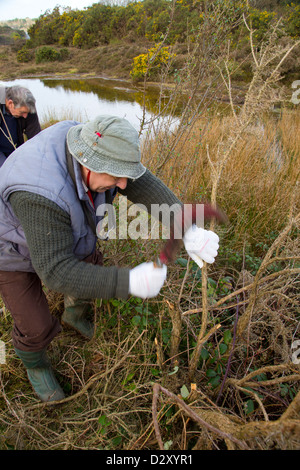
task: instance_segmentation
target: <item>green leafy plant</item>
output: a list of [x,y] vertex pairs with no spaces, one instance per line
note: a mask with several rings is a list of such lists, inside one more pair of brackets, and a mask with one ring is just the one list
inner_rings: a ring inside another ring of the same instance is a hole
[[205,345],[201,352],[200,357],[200,362],[205,363],[206,371],[206,377],[208,378],[208,382],[213,389],[219,386],[223,377],[228,358],[228,348],[232,340],[232,335],[231,330],[225,330],[221,339],[217,345],[210,342]]
[[107,415],[101,415],[98,419],[99,427],[99,431],[101,435],[103,435],[107,434],[109,426],[111,425],[111,421],[105,416]]
[[36,55],[36,63],[47,62],[61,61],[65,60],[69,57],[69,53],[68,49],[64,48],[60,49],[59,51],[54,48],[47,46],[45,46],[38,49],[37,48]]

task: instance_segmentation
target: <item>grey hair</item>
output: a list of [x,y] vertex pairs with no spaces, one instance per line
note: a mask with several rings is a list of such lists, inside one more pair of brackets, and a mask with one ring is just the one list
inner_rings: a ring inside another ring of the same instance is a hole
[[27,107],[30,113],[36,113],[36,107],[35,105],[36,101],[34,97],[31,92],[27,88],[19,86],[12,86],[6,88],[6,99],[10,100],[10,98],[13,102],[15,107],[18,108],[23,107],[23,106]]

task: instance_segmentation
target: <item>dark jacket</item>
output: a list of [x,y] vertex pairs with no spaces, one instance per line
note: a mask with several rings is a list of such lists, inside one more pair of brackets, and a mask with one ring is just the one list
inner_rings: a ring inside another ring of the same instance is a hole
[[[28,113],[28,115],[25,119],[24,117],[16,118],[17,126],[17,147],[24,143],[24,133],[28,139],[33,137],[41,131],[41,127],[39,121],[37,113]],[[2,110],[2,105],[5,105],[5,87],[0,87],[0,105]],[[2,122],[2,117],[0,113],[0,126]]]
[[17,118],[18,139],[17,143],[17,147],[24,143],[24,132],[29,140],[31,138],[33,137],[41,131],[41,128],[38,117],[36,113],[34,114],[29,113],[26,119],[23,117]]

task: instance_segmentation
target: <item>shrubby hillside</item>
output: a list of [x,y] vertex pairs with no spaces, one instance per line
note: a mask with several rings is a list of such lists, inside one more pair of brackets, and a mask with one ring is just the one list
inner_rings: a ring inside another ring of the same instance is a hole
[[22,39],[25,40],[26,36],[25,32],[21,30],[14,29],[8,26],[1,26],[0,24],[0,45],[12,45]]
[[[210,1],[206,0],[146,0],[136,2],[129,2],[125,5],[115,5],[99,2],[83,10],[74,10],[57,6],[52,12],[48,10],[37,19],[28,30],[29,38],[18,51],[18,62],[31,62],[35,60],[39,62],[42,54],[46,63],[55,59],[61,60],[60,49],[64,47],[63,56],[65,60],[71,57],[66,52],[66,48],[91,52],[105,46],[113,47],[119,44],[126,44],[140,50],[140,54],[137,54],[131,75],[132,79],[143,79],[148,62],[152,64],[150,76],[153,81],[162,65],[172,63],[168,71],[169,77],[176,78],[176,71],[182,67],[181,57],[187,58],[189,52],[200,39],[208,45],[207,52],[214,61],[225,46],[230,49],[232,68],[239,64],[238,80],[248,80],[252,77],[248,56],[251,52],[248,40],[249,36],[248,25],[253,29],[253,46],[259,48],[269,28],[279,25],[278,40],[279,45],[289,38],[297,39],[300,35],[300,2],[276,1],[256,1],[248,2],[229,0]],[[285,64],[284,74],[296,74],[299,70],[299,62],[296,53]],[[55,50],[48,51],[39,52],[40,47],[50,47]],[[120,51],[119,61],[125,53]],[[159,54],[155,54],[155,46]],[[101,62],[100,55],[97,62]]]

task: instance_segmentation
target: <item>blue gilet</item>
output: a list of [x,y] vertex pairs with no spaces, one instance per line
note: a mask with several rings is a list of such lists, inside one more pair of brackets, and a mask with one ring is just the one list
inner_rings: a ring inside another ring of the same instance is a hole
[[[68,171],[66,152],[66,138],[68,130],[79,122],[73,121],[63,121],[44,130],[15,150],[7,159],[1,168],[0,179],[0,270],[9,271],[18,271],[35,272],[30,259],[30,254],[21,224],[14,214],[9,201],[9,196],[16,191],[26,191],[40,195],[50,200],[56,204],[69,215],[73,234],[73,252],[76,257],[81,260],[88,256],[94,251],[97,239],[96,233],[87,222],[87,219],[82,207],[82,200],[89,209],[96,225],[102,217],[96,217],[97,209],[101,204],[105,204],[105,193],[96,193],[94,200],[95,209],[90,204],[89,199],[83,184],[79,163],[72,157],[74,165],[76,188]],[[111,200],[115,197],[116,191],[114,188],[111,192]]]

